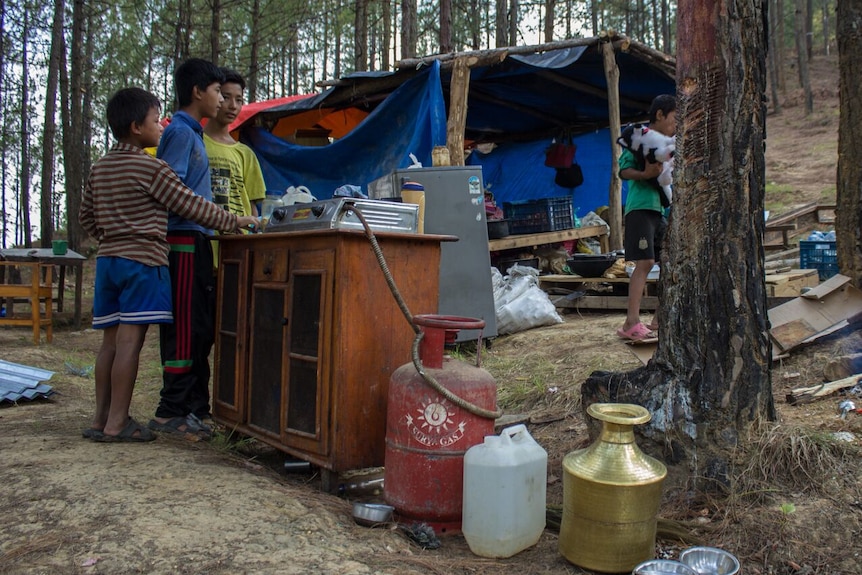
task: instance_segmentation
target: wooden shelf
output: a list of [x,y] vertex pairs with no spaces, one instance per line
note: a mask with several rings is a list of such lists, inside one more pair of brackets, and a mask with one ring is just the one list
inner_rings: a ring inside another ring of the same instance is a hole
[[593,237],[598,237],[601,244],[603,254],[609,252],[606,226],[587,226],[557,231],[532,234],[511,235],[504,238],[489,240],[489,251],[495,251],[531,247]]

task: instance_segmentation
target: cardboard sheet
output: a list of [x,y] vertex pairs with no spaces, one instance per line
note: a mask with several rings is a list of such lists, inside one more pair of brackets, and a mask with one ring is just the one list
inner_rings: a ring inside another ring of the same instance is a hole
[[862,313],[862,292],[850,283],[850,278],[839,274],[814,287],[803,295],[769,310],[768,314],[771,327],[770,334],[777,347],[776,352],[786,352],[811,339],[834,331],[838,325],[844,325]]

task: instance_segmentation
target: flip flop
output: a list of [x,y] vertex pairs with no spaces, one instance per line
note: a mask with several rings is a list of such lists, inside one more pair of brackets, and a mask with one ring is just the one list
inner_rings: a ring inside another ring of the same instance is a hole
[[206,439],[212,436],[212,429],[192,414],[183,417],[181,416],[174,417],[163,423],[159,422],[155,419],[151,419],[148,423],[149,429],[165,433],[181,435],[185,436],[188,435]]
[[103,433],[99,436],[95,436],[91,439],[98,442],[147,442],[155,440],[156,436],[153,432],[142,425],[132,418],[129,418],[128,423],[121,432],[115,435],[111,435]]
[[616,333],[620,338],[632,341],[641,341],[647,339],[655,338],[656,334],[640,321],[628,330],[624,330],[623,328],[618,329]]
[[93,440],[100,436],[104,435],[103,431],[98,429],[90,428],[85,428],[82,432],[82,437],[84,438]]

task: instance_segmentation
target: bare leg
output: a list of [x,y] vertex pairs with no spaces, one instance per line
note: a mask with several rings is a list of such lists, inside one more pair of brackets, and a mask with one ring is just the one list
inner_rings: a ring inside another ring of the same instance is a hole
[[96,408],[94,418],[91,427],[98,430],[103,430],[108,417],[111,401],[111,373],[116,351],[116,338],[118,326],[112,326],[104,329],[102,345],[97,355],[95,367],[95,390]]
[[635,268],[630,278],[627,305],[627,313],[624,325],[622,330],[627,331],[640,322],[640,306],[648,275],[652,269],[655,260],[639,260],[635,262]]
[[111,398],[109,414],[104,429],[106,435],[116,435],[124,429],[128,422],[130,405],[138,371],[140,351],[143,345],[148,325],[121,324],[117,330],[116,339],[116,347],[113,364],[111,370]]

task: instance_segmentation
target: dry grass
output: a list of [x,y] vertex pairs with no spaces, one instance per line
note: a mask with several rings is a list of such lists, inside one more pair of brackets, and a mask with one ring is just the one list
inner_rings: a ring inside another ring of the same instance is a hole
[[809,493],[828,494],[834,486],[834,482],[851,470],[847,467],[857,464],[860,451],[856,445],[838,439],[831,433],[816,430],[809,427],[774,425],[767,428],[761,435],[752,438],[735,479],[735,497],[747,500],[753,499],[762,501],[767,494],[792,493]]

